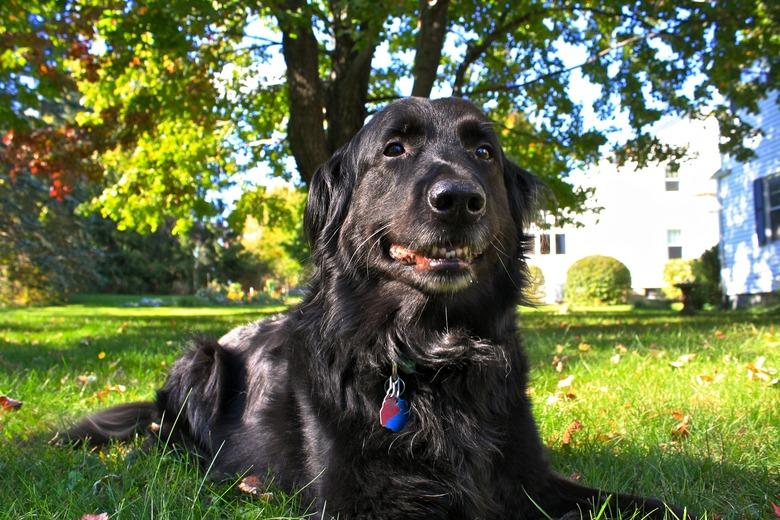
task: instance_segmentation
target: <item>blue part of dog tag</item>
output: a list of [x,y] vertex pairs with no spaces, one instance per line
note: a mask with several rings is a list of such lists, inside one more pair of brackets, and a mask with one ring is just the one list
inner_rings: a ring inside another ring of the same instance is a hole
[[384,398],[380,413],[380,422],[384,427],[389,429],[394,432],[398,432],[404,427],[408,420],[409,416],[409,411],[408,402],[404,399],[394,397],[389,395]]

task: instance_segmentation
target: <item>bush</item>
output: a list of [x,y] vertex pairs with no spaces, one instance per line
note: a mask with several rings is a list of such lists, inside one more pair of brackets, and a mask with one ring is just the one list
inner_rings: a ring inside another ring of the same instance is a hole
[[542,270],[540,267],[533,265],[528,265],[528,284],[524,291],[524,295],[529,301],[534,303],[543,301],[545,294],[545,278]]
[[664,268],[663,274],[665,285],[663,291],[666,296],[673,299],[679,299],[681,296],[681,290],[675,286],[678,284],[685,283],[691,283],[695,282],[694,265],[695,260],[673,259],[667,262]]
[[595,255],[580,259],[569,268],[564,291],[564,298],[566,303],[576,305],[612,305],[626,302],[631,286],[631,276],[627,267],[617,259],[605,256]]
[[695,279],[700,287],[701,298],[705,302],[715,306],[719,306],[722,299],[722,292],[720,274],[721,267],[719,255],[719,246],[716,245],[705,251],[694,265],[694,273]]
[[706,304],[718,306],[721,300],[720,263],[717,245],[704,252],[700,258],[691,260],[675,259],[668,261],[664,269],[664,280],[666,285],[662,291],[670,298],[679,299],[682,291],[674,285],[682,283],[695,283],[691,294],[694,307],[700,309]]

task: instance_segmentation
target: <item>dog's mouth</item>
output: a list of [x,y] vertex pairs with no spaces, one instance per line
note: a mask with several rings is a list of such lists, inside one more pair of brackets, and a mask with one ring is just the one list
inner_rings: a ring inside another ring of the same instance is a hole
[[458,271],[467,269],[482,256],[483,251],[468,245],[450,246],[430,246],[418,249],[414,249],[398,244],[391,244],[389,251],[390,257],[401,264],[412,266],[419,271]]

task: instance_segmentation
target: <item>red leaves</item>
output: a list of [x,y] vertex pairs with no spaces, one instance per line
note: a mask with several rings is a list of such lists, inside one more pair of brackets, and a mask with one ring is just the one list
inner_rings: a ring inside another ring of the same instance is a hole
[[110,519],[108,513],[103,512],[105,513],[93,514],[84,514],[81,518],[80,520],[106,520]]
[[22,406],[22,402],[9,397],[4,395],[0,395],[0,411],[15,411],[19,410]]
[[72,192],[74,184],[81,178],[93,179],[98,177],[100,169],[92,157],[95,146],[88,131],[70,124],[65,124],[57,127],[50,126],[29,131],[8,130],[1,140],[5,146],[0,148],[0,161],[9,165],[9,175],[13,181],[19,173],[27,170],[30,174],[48,178],[51,182],[49,192],[50,196],[60,201]]
[[771,506],[772,506],[774,515],[776,518],[780,518],[780,506],[776,505],[774,502],[770,502]]

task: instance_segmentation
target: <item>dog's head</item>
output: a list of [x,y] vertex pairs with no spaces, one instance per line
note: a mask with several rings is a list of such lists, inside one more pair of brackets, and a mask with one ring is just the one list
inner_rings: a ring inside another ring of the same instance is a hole
[[522,231],[534,206],[538,183],[531,175],[509,161],[504,155],[492,125],[483,113],[467,101],[452,98],[435,100],[410,98],[393,103],[375,115],[367,125],[316,172],[311,184],[305,219],[315,261],[325,270],[335,261],[345,270],[359,276],[364,273],[400,282],[428,294],[449,294],[467,289],[471,285],[495,280],[497,276],[507,276],[515,286],[519,286],[518,267],[522,253]]

